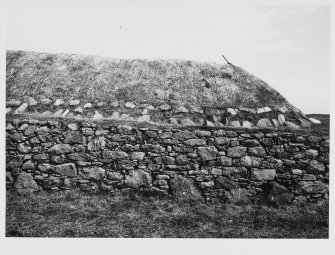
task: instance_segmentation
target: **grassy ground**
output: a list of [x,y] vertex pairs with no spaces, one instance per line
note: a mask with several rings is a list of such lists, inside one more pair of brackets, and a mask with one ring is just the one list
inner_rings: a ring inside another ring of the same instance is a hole
[[118,237],[129,238],[133,237],[158,238],[328,238],[328,204],[296,206],[291,206],[280,208],[274,208],[262,206],[242,206],[218,204],[190,203],[179,203],[170,199],[140,197],[135,195],[115,197],[105,194],[86,194],[72,191],[71,193],[55,193],[51,194],[41,193],[31,196],[8,193],[6,200],[7,204],[6,211],[6,236],[27,237]]

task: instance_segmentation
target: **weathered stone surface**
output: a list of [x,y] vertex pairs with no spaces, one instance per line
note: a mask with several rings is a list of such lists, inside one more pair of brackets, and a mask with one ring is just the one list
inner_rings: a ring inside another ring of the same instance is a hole
[[325,171],[325,167],[324,164],[316,160],[311,160],[309,163],[308,167],[308,171],[312,172],[313,173],[323,172]]
[[133,130],[133,128],[131,126],[127,125],[119,125],[117,128],[118,132],[122,134],[131,134]]
[[54,104],[54,106],[58,106],[64,104],[64,101],[61,99],[57,99]]
[[210,121],[207,120],[206,122],[206,126],[213,127],[215,127],[215,124]]
[[260,181],[265,180],[273,180],[275,178],[276,174],[276,170],[274,169],[262,169],[252,168],[251,171],[250,177],[252,180],[256,180]]
[[19,100],[12,100],[10,101],[6,101],[6,107],[17,107],[21,105],[23,103]]
[[232,158],[227,157],[225,156],[221,156],[220,159],[221,165],[224,166],[232,166]]
[[248,128],[248,129],[252,128],[252,123],[251,123],[248,121],[243,121],[242,125],[244,128]]
[[35,192],[39,190],[39,188],[37,184],[30,173],[22,172],[18,177],[14,184],[14,189],[15,187],[16,192],[21,193],[30,193]]
[[184,140],[184,144],[188,146],[202,146],[206,145],[206,141],[205,141],[201,139],[190,139],[185,141]]
[[303,192],[310,194],[318,194],[318,193],[322,194],[328,192],[328,185],[325,184],[319,181],[301,181],[299,184]]
[[313,149],[308,149],[308,151],[307,149],[305,153],[306,155],[306,156],[313,159],[317,157],[318,155],[318,151]]
[[166,111],[171,110],[171,106],[167,104],[162,104],[164,105],[159,106],[159,109],[163,111]]
[[152,119],[150,119],[150,115],[141,115],[143,116],[139,116],[137,119],[138,122],[148,122]]
[[35,169],[35,164],[30,160],[26,161],[22,166],[22,170],[31,170]]
[[52,100],[47,98],[44,98],[40,99],[41,104],[46,105],[48,105],[52,103]]
[[85,108],[92,108],[92,103],[87,103],[82,107]]
[[114,151],[104,150],[102,153],[102,157],[107,159],[111,159],[116,160],[126,158],[128,157],[128,154],[126,152],[122,151]]
[[293,129],[300,129],[299,125],[296,124],[292,122],[286,121],[285,120],[285,124],[288,128]]
[[24,112],[25,112],[26,108],[27,110],[28,104],[27,103],[23,103],[21,106],[14,111],[14,114],[20,114]]
[[199,147],[198,149],[198,153],[201,159],[207,161],[216,159],[216,154],[217,156],[218,150],[213,146],[209,146],[207,147]]
[[58,155],[60,154],[64,154],[72,152],[72,146],[71,146],[68,144],[57,144],[53,146],[49,149],[48,150],[49,153],[53,153]]
[[68,132],[64,141],[64,143],[68,143],[70,144],[74,143],[81,144],[83,143],[83,137],[80,132],[76,131],[72,131],[74,132]]
[[215,141],[214,139],[216,145],[229,145],[230,143],[230,139],[226,137],[215,137]]
[[248,148],[248,152],[250,155],[259,156],[265,156],[266,154],[266,152],[264,148],[260,146],[258,147],[250,147]]
[[182,119],[181,122],[182,126],[196,126],[196,123],[191,120],[190,118],[185,118],[187,119]]
[[321,124],[321,121],[318,120],[314,118],[309,118],[310,121],[315,124]]
[[133,152],[130,154],[130,158],[133,160],[139,160],[139,161],[144,159],[145,153],[143,152]]
[[141,150],[145,152],[152,152],[156,153],[165,152],[165,148],[161,146],[158,144],[144,144],[140,146]]
[[43,163],[38,165],[38,170],[40,170],[42,172],[47,172],[52,169],[52,166],[50,164],[46,163]]
[[235,120],[230,122],[229,121],[228,126],[233,127],[241,127],[241,125],[239,121]]
[[102,119],[103,117],[104,116],[97,111],[95,111],[93,118],[94,119]]
[[70,100],[69,105],[72,106],[76,106],[80,104],[80,100]]
[[152,180],[151,175],[147,172],[143,170],[136,170],[132,171],[126,176],[125,182],[126,186],[133,188],[137,188],[136,189],[142,186],[150,186],[152,182]]
[[251,195],[252,197],[251,191],[244,188],[239,188],[235,189],[232,189],[227,192],[226,191],[226,196],[229,202],[231,203],[246,204],[250,204],[251,202]]
[[69,109],[67,109],[62,113],[61,117],[66,117],[69,113]]
[[27,97],[25,101],[26,101],[26,103],[30,106],[34,106],[38,104],[38,103],[35,99],[31,97]]
[[54,166],[54,168],[52,170],[57,173],[61,175],[72,177],[74,177],[78,174],[77,173],[76,169],[75,164],[71,163],[67,163],[65,164]]
[[275,119],[272,119],[273,126],[276,128],[278,128],[280,126],[279,122]]
[[188,109],[183,106],[179,106],[175,111],[176,114],[181,113],[188,113]]
[[194,181],[191,179],[183,177],[179,175],[174,178],[170,180],[170,185],[172,194],[174,198],[180,201],[192,201],[201,200],[202,198],[201,194],[197,187],[195,185]]
[[176,161],[177,165],[185,165],[189,164],[189,160],[187,156],[182,154],[176,157]]
[[273,127],[271,122],[270,120],[266,118],[264,118],[260,119],[257,123],[257,127],[260,128],[271,128]]
[[230,190],[238,188],[238,182],[232,180],[228,178],[223,176],[219,176],[215,181],[215,188],[220,189]]
[[228,151],[227,156],[230,157],[240,157],[244,156],[247,150],[247,147],[238,146],[236,147],[232,147],[228,148]]
[[106,172],[105,169],[102,168],[97,166],[92,166],[88,167],[83,167],[82,173],[83,177],[89,179],[98,181],[102,179],[106,176]]
[[242,166],[251,167],[259,167],[262,163],[262,162],[261,158],[250,156],[245,156],[241,158],[241,162],[240,160]]
[[90,140],[90,141],[87,145],[88,152],[89,151],[95,151],[100,150],[100,149],[105,147],[106,145],[106,141],[104,137],[98,136],[100,137],[96,137]]
[[71,153],[67,155],[67,158],[74,161],[88,161],[92,159],[88,154],[79,152],[74,152],[76,153]]
[[285,118],[283,114],[279,114],[278,117],[278,121],[280,125],[284,125],[285,121]]
[[117,172],[115,172],[109,171],[107,175],[107,178],[111,180],[117,181],[121,181],[123,178],[122,174],[121,174]]
[[17,148],[18,152],[23,153],[29,153],[31,151],[31,147],[30,146],[23,143],[20,143]]
[[179,132],[175,133],[174,132],[173,137],[179,140],[183,140],[195,138],[195,136],[194,132],[188,131],[183,131]]

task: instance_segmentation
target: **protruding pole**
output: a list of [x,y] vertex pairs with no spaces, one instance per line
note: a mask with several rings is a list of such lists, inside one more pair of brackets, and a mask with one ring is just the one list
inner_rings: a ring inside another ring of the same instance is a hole
[[225,60],[227,63],[227,64],[232,65],[225,57],[222,53],[222,56]]

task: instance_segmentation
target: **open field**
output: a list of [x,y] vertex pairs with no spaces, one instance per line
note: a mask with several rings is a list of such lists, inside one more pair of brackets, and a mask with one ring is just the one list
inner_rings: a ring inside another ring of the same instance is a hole
[[79,193],[71,191],[71,193],[39,193],[32,196],[26,195],[20,195],[8,192],[6,199],[7,204],[6,211],[6,237],[110,237],[137,238],[141,237],[154,238],[328,238],[328,204],[293,205],[279,208],[251,205],[241,206],[224,204],[180,203],[167,198],[147,197],[132,195],[115,197],[105,194],[91,194]]

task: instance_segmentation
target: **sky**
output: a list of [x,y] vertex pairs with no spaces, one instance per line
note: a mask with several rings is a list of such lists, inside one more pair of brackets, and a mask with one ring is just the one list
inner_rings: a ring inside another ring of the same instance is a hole
[[104,56],[117,58],[180,59],[202,61],[224,64],[222,53],[235,65],[239,66],[262,79],[288,99],[292,104],[306,113],[330,113],[330,8],[326,5],[288,5],[230,4],[225,1],[204,1],[200,0],[186,1],[148,1],[67,0],[50,1],[44,0],[12,0],[7,3],[6,49],[55,53],[72,53]]

